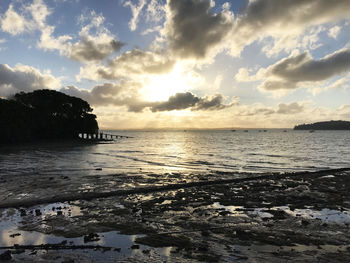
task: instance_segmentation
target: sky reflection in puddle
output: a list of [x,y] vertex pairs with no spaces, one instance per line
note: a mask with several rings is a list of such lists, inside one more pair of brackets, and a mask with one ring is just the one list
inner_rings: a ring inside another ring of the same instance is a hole
[[[32,231],[28,231],[18,230],[21,225],[22,218],[19,210],[13,209],[0,210],[0,247],[7,247],[14,246],[15,244],[22,245],[58,244],[65,240],[67,246],[87,245],[107,247],[112,248],[107,251],[103,250],[83,249],[74,249],[74,255],[87,257],[95,262],[115,262],[116,259],[120,259],[131,256],[138,257],[143,257],[147,256],[144,251],[151,250],[149,246],[139,245],[138,249],[131,248],[135,243],[136,238],[143,235],[123,235],[116,231],[103,232],[97,233],[99,240],[88,242],[84,242],[84,236],[73,238],[68,238]],[[57,215],[57,212],[62,212],[62,216],[67,217],[72,217],[82,215],[79,207],[75,205],[71,205],[63,203],[56,203],[45,205],[31,209],[26,209],[26,213],[38,220],[45,220],[45,216],[52,216]],[[14,259],[19,260],[27,260],[35,256],[40,257],[48,253],[46,250],[37,250],[34,255],[29,255],[34,251],[27,249],[25,252],[18,255],[13,255]],[[162,248],[152,248],[152,254],[164,260],[170,255],[171,246]],[[70,255],[73,251],[73,249],[59,249],[59,254]],[[41,215],[35,216],[35,210],[40,208]],[[31,260],[39,260],[39,258],[34,258]],[[0,254],[5,250],[0,249]]]

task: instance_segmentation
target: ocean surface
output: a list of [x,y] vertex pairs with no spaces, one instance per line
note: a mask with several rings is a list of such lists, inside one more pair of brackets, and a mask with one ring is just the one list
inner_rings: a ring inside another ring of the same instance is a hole
[[258,173],[267,172],[311,171],[335,168],[350,167],[350,131],[316,131],[312,133],[308,131],[280,130],[251,130],[247,131],[241,130],[189,131],[108,131],[108,133],[130,136],[133,138],[119,139],[112,143],[77,145],[69,143],[46,143],[0,146],[0,173],[7,174],[22,175],[28,173],[48,173],[58,171],[62,173],[82,172],[87,173],[102,169],[103,173],[128,172],[152,172],[156,173],[193,172],[197,173],[204,172],[229,171]]

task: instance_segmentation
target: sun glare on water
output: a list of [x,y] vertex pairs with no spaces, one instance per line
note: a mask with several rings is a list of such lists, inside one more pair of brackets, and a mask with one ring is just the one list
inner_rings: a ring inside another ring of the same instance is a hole
[[201,83],[202,80],[200,78],[196,73],[191,72],[187,73],[179,69],[175,69],[175,70],[168,74],[160,75],[156,75],[151,77],[146,81],[144,86],[141,90],[141,93],[144,98],[149,101],[166,101],[169,97],[181,92],[186,92],[192,89],[196,86]]

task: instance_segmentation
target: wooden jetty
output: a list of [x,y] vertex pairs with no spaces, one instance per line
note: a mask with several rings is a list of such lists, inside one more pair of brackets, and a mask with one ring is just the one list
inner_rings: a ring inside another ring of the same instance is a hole
[[80,139],[89,140],[107,141],[113,141],[114,139],[129,138],[133,138],[133,137],[121,135],[111,134],[99,132],[97,133],[80,133],[79,136]]

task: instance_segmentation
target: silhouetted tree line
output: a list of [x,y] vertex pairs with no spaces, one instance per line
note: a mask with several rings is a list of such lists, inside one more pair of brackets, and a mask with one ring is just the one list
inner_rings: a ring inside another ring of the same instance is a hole
[[350,130],[350,122],[348,121],[344,121],[338,120],[340,121],[330,121],[318,122],[310,124],[304,124],[298,125],[293,128],[296,130]]
[[82,99],[70,96],[57,91],[44,89],[26,93],[22,92],[15,95],[9,99],[0,99],[0,142],[10,142],[25,141],[45,139],[71,139],[78,138],[79,133],[94,133],[98,132],[98,125],[96,119],[96,115],[91,114],[92,109],[88,103]]

